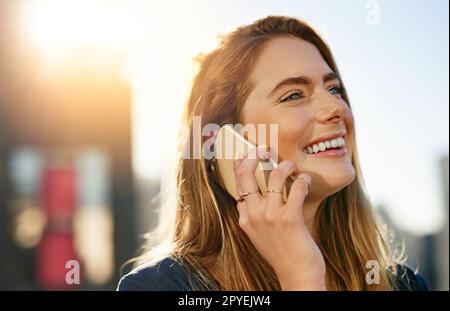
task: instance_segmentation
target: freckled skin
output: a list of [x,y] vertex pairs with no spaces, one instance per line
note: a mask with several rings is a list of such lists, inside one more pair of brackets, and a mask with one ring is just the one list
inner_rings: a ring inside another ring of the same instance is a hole
[[[308,173],[312,178],[313,182],[309,190],[308,200],[319,201],[347,186],[354,180],[355,172],[351,162],[351,157],[353,149],[351,138],[354,134],[354,124],[353,115],[349,107],[339,94],[333,93],[333,88],[340,83],[337,79],[324,82],[323,76],[332,71],[315,46],[301,39],[281,37],[273,39],[265,46],[256,64],[252,76],[255,83],[255,87],[247,99],[242,112],[242,119],[244,124],[278,124],[278,148],[279,160],[291,160],[295,162],[299,171]],[[312,140],[327,134],[338,132],[343,130],[347,131],[345,138],[347,156],[339,158],[332,158],[316,157],[305,154],[302,150]],[[287,78],[301,76],[308,77],[312,82],[308,85],[294,85],[286,86],[276,92],[272,97],[267,97],[272,89],[281,81]],[[305,98],[294,98],[289,102],[278,103],[278,99],[296,90],[301,90]]]

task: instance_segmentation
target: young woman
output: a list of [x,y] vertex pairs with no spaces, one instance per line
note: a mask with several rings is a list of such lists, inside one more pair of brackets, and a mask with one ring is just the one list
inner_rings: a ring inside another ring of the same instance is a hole
[[[173,210],[171,216],[163,212],[161,228],[165,225],[168,231],[158,231],[162,239],[140,258],[135,269],[120,280],[118,290],[380,290],[427,289],[424,280],[405,266],[394,256],[377,223],[364,189],[358,158],[353,115],[345,88],[329,48],[313,29],[299,20],[287,17],[269,16],[250,25],[241,27],[224,37],[218,48],[200,59],[200,69],[194,81],[183,119],[189,132],[182,136],[177,171],[177,199],[169,208]],[[280,163],[270,174],[267,194],[259,193],[254,174],[258,161],[268,158],[267,151],[259,148],[251,150],[244,158],[235,161],[236,186],[241,196],[237,202],[226,190],[214,162],[203,159],[188,159],[182,156],[183,147],[191,146],[194,138],[193,119],[200,116],[202,124],[278,124],[278,151]],[[290,188],[289,196],[284,201],[281,190],[285,186]],[[338,149],[324,151],[339,144],[344,145]],[[290,176],[296,176],[293,182],[288,182]]]

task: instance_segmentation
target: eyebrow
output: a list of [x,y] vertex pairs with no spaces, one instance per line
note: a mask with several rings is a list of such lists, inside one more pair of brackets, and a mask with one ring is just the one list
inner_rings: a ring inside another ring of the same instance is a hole
[[[311,79],[307,77],[303,76],[300,76],[296,77],[291,77],[283,80],[276,85],[269,94],[268,97],[272,97],[280,88],[290,85],[307,85],[311,84]],[[327,82],[331,80],[339,79],[338,75],[334,72],[329,72],[323,76],[323,82]]]

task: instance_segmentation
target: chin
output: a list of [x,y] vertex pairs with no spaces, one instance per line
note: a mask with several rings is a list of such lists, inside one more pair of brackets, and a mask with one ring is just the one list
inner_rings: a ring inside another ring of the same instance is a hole
[[325,172],[313,171],[304,170],[312,177],[312,184],[310,188],[309,195],[311,197],[321,198],[323,199],[341,190],[352,183],[355,178],[355,169],[351,165],[345,169],[338,170],[332,173],[329,171]]

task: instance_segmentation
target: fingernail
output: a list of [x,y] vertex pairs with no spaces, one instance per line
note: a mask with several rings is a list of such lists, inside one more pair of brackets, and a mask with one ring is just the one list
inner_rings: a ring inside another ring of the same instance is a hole
[[264,147],[259,146],[258,149],[258,153],[259,159],[264,160],[268,160],[270,156],[270,155],[266,150]]
[[270,152],[270,147],[265,144],[262,144],[258,146],[259,148],[263,149],[267,152]]
[[270,158],[270,154],[269,152],[270,148],[264,144],[258,146],[259,151],[260,159],[264,160],[268,160]]

